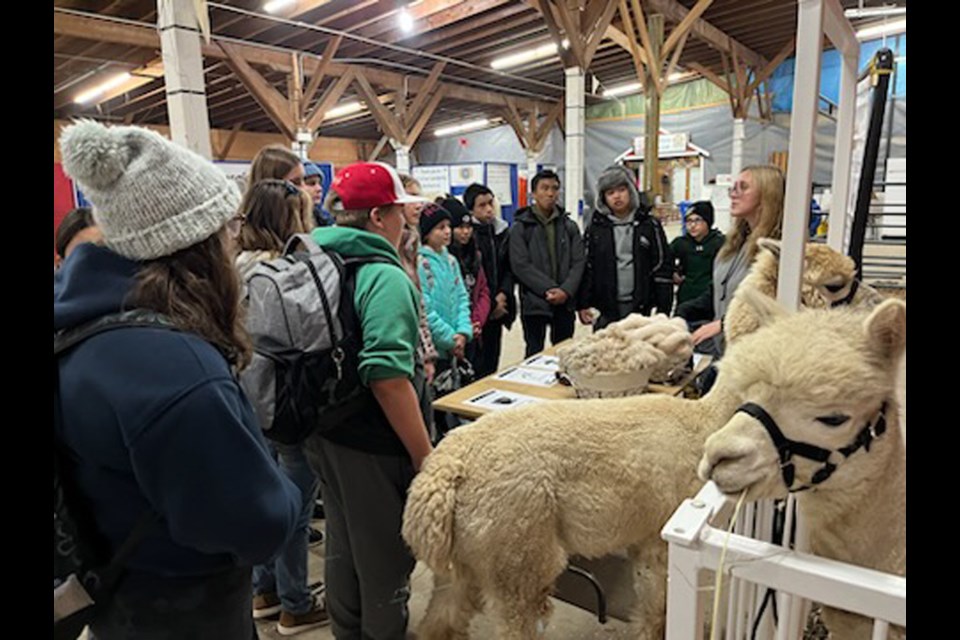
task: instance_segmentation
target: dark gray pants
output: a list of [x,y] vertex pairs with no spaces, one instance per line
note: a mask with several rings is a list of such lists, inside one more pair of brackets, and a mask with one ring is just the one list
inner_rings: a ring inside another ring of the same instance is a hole
[[413,464],[408,457],[370,454],[336,444],[319,437],[308,450],[311,462],[318,473],[326,514],[325,577],[327,606],[331,617],[333,634],[339,640],[403,640],[408,622],[409,577],[416,563],[401,537],[400,529],[407,490],[414,476]]

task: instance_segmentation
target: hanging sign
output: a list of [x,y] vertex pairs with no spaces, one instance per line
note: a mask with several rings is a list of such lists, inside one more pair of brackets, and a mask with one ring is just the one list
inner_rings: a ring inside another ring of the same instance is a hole
[[[664,155],[682,153],[686,152],[689,141],[689,134],[682,133],[676,134],[660,134],[658,140],[659,154]],[[645,136],[636,136],[633,142],[633,149],[634,155],[642,157],[645,151]]]
[[449,167],[450,183],[452,187],[465,187],[475,182],[478,183],[483,183],[483,164],[470,164],[452,165]]
[[412,168],[412,175],[421,183],[421,189],[423,194],[436,195],[446,194],[450,192],[449,168],[448,165],[435,165],[431,166],[417,166]]
[[486,169],[486,186],[490,188],[494,193],[497,199],[502,206],[509,206],[513,205],[510,165],[506,164],[500,164],[488,163]]

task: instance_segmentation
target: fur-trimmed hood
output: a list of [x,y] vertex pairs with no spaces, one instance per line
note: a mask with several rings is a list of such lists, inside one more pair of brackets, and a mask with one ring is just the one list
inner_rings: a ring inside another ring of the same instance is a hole
[[641,205],[641,198],[630,170],[620,165],[612,165],[604,170],[599,177],[597,182],[596,203],[596,212],[606,215],[613,215],[604,198],[605,192],[621,185],[627,186],[630,194],[630,204],[631,210],[636,211]]

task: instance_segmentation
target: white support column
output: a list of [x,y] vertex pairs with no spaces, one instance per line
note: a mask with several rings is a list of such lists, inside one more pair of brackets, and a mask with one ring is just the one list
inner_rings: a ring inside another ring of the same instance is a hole
[[848,207],[850,188],[854,122],[856,113],[856,94],[858,55],[858,50],[843,55],[841,62],[841,75],[837,129],[835,145],[830,214],[828,218],[828,231],[827,242],[830,247],[838,251],[843,252],[843,239],[846,235]]
[[532,186],[530,183],[537,172],[538,158],[539,153],[533,150],[527,149],[526,152],[527,167],[526,167],[528,186],[528,190],[532,192]]
[[742,118],[735,118],[733,129],[732,157],[730,174],[735,180],[743,167],[743,146],[745,138],[745,120]]
[[396,164],[396,168],[399,173],[410,173],[410,147],[399,143],[395,141],[391,141],[397,143],[393,144],[395,150]]
[[778,277],[778,300],[788,309],[798,309],[800,298],[800,287],[804,248],[808,231],[808,222],[811,198],[811,184],[815,147],[815,135],[819,89],[824,9],[822,0],[799,0],[794,91],[790,128],[789,159],[784,207],[783,244]]
[[172,140],[211,160],[212,154],[200,41],[200,32],[193,0],[158,0],[158,17],[157,26],[160,33],[170,131]]
[[302,129],[297,131],[295,140],[292,145],[292,150],[304,161],[308,160],[308,153],[313,141],[313,137],[309,130]]
[[565,70],[566,81],[565,94],[565,127],[566,131],[565,160],[566,169],[564,178],[565,208],[578,222],[583,196],[585,115],[584,72],[578,67],[572,67]]

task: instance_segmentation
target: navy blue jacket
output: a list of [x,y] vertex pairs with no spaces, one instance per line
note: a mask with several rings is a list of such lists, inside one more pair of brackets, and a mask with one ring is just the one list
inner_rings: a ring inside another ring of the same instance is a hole
[[[82,492],[91,500],[95,521],[114,546],[125,540],[137,519],[150,507],[163,518],[140,544],[129,564],[131,568],[166,576],[203,576],[232,566],[260,564],[272,558],[294,529],[301,500],[298,488],[282,475],[269,453],[250,404],[236,382],[224,357],[211,345],[196,335],[159,328],[126,328],[106,332],[88,339],[62,357],[59,370],[63,417],[62,432],[56,434],[78,458],[77,481]],[[69,328],[121,309],[140,265],[92,243],[79,246],[54,277],[54,330]]]

